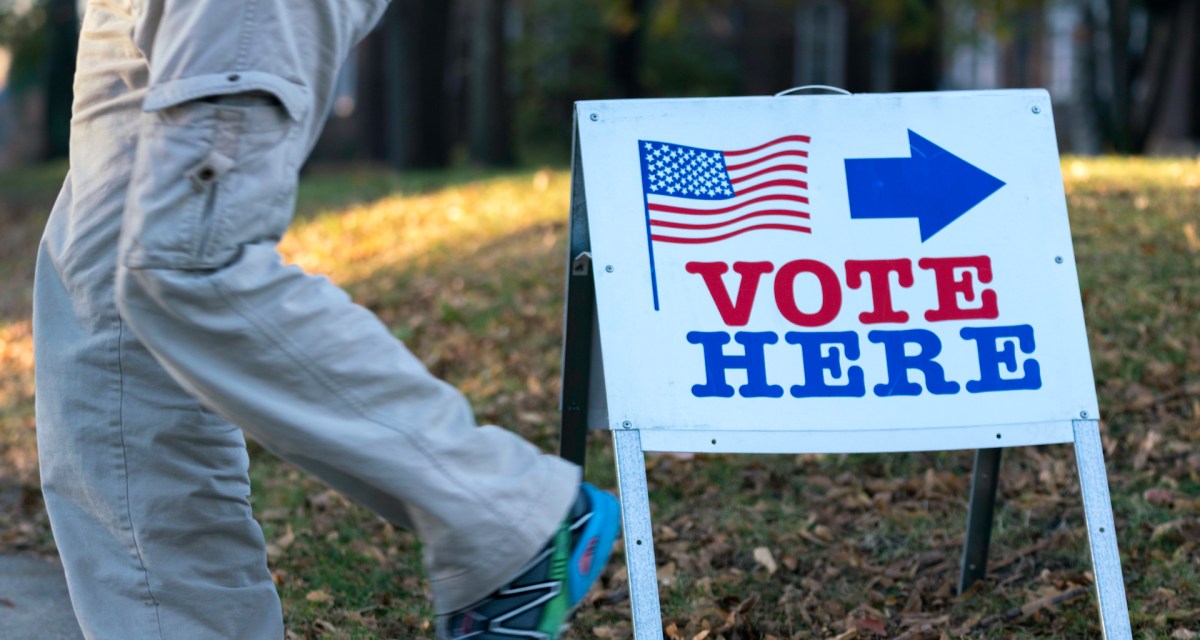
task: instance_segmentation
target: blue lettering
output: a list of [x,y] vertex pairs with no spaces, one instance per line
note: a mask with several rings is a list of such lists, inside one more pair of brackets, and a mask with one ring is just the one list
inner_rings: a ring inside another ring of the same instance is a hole
[[[957,394],[960,388],[958,383],[946,380],[943,367],[933,360],[941,353],[941,343],[936,334],[923,328],[897,331],[872,330],[868,334],[869,341],[884,345],[888,376],[888,383],[874,385],[874,394],[880,397],[921,395],[921,385],[908,379],[908,370],[915,369],[920,370],[925,379],[925,385],[931,393],[941,395]],[[916,344],[919,348],[918,354],[910,355],[905,354],[905,344]]]
[[[805,385],[792,385],[789,392],[796,398],[817,397],[862,397],[866,394],[862,367],[849,366],[844,373],[848,384],[832,385],[825,382],[825,371],[830,372],[832,378],[839,379],[843,377],[839,345],[844,349],[846,359],[851,361],[858,360],[860,353],[858,335],[852,331],[838,332],[789,332],[785,334],[785,341],[790,344],[798,344],[801,348]],[[822,345],[830,345],[828,356],[822,353]]]
[[783,396],[783,388],[778,385],[769,385],[766,380],[765,359],[765,345],[778,343],[778,335],[773,332],[736,332],[733,339],[744,347],[744,355],[732,355],[724,353],[723,346],[731,342],[728,332],[706,332],[692,331],[687,334],[688,343],[702,345],[705,363],[706,384],[692,386],[692,394],[697,397],[719,397],[728,398],[734,395],[734,388],[726,382],[725,374],[727,369],[745,369],[747,377],[747,384],[740,386],[738,391],[741,396],[749,398],[756,397],[778,398]]
[[[1034,333],[1031,325],[1021,325],[975,328],[967,327],[960,329],[961,338],[977,342],[981,380],[966,382],[966,390],[971,393],[1017,390],[1032,390],[1042,388],[1039,362],[1032,358],[1025,359],[1021,366],[1023,378],[1001,378],[1000,365],[1004,366],[1011,375],[1018,372],[1018,364],[1013,339],[1023,354],[1033,354],[1035,347]],[[1003,346],[998,348],[1002,340]]]

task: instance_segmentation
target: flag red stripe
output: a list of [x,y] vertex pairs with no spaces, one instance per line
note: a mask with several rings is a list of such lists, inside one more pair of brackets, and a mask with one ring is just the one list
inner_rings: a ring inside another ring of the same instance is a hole
[[775,171],[794,171],[807,173],[807,166],[791,164],[789,165],[781,165],[760,170],[754,173],[730,179],[730,183],[735,185],[744,181]]
[[748,187],[735,195],[743,195],[766,188],[778,186],[783,187],[795,187],[801,189],[807,189],[808,185],[806,181],[790,180],[785,180],[781,179],[762,182]]
[[751,231],[768,229],[799,232],[804,233],[811,233],[811,228],[792,225],[778,224],[764,224],[747,227],[726,234],[705,238],[682,238],[666,236],[651,235],[652,240],[661,242],[687,244],[699,244],[715,242],[739,235]]
[[809,136],[799,135],[789,135],[765,143],[756,147],[737,151],[726,151],[723,155],[730,156],[742,155],[755,152],[776,144],[787,142],[793,142],[808,143],[812,140]]
[[754,166],[775,158],[787,156],[794,156],[808,158],[808,151],[798,150],[786,150],[770,154],[748,162],[737,165],[727,165],[726,168],[729,171],[734,171]]
[[757,197],[735,205],[717,209],[697,209],[652,203],[647,204],[650,210],[659,212],[701,215],[711,215],[727,213],[763,202],[779,200],[808,204],[810,200],[804,196],[778,194]]
[[698,230],[714,229],[724,227],[748,219],[765,216],[782,216],[806,219],[810,219],[810,214],[805,212],[769,210],[750,213],[724,222],[703,224],[695,224],[654,220],[649,221],[651,225],[672,228]]

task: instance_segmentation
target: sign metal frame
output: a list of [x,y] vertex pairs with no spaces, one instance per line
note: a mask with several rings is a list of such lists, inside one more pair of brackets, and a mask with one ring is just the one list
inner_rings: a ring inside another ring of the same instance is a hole
[[[645,460],[645,452],[800,453],[857,453],[963,449],[975,447],[994,432],[997,447],[976,450],[959,584],[960,593],[985,575],[1002,450],[1010,446],[1074,443],[1103,637],[1110,640],[1133,638],[1131,629],[1098,421],[1087,418],[1020,425],[988,425],[963,428],[905,429],[904,433],[919,443],[939,442],[939,446],[897,446],[892,438],[863,438],[873,446],[847,445],[844,434],[833,431],[705,431],[666,429],[643,429],[627,421],[618,426],[608,424],[601,344],[579,129],[580,112],[577,105],[573,133],[569,242],[564,314],[563,375],[561,395],[560,456],[584,467],[588,430],[612,430],[621,503],[634,633],[639,640],[662,638],[662,626]],[[856,435],[868,436],[872,431],[857,430]],[[790,96],[777,99],[793,100],[807,96]]]

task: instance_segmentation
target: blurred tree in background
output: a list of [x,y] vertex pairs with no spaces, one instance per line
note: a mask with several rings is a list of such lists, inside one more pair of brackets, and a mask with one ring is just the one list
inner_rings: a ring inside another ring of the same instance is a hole
[[737,26],[728,13],[734,3],[718,0],[526,0],[518,11],[522,36],[514,43],[512,71],[516,78],[516,126],[519,140],[535,148],[552,148],[560,156],[570,144],[569,134],[574,101],[613,98],[711,96],[736,95],[741,88],[737,58]]
[[1173,95],[1178,99],[1179,93],[1173,90],[1185,85],[1185,100],[1191,100],[1191,134],[1200,133],[1200,88],[1195,80],[1200,73],[1197,63],[1197,40],[1200,35],[1200,0],[1106,0],[1101,3],[1087,3],[1085,15],[1089,31],[1097,36],[1089,40],[1087,69],[1089,97],[1094,106],[1101,132],[1111,149],[1120,153],[1145,153],[1154,126],[1169,108],[1180,108],[1179,104],[1167,104]]
[[7,89],[12,90],[38,84],[37,71],[40,67],[40,61],[46,57],[48,35],[43,28],[46,18],[45,8],[41,2],[33,3],[16,0],[0,0],[0,45],[9,50],[12,60],[7,81]]
[[70,133],[72,88],[79,32],[79,19],[75,0],[0,0],[0,46],[10,49],[12,62],[5,90],[18,98],[32,94],[32,112],[42,115],[31,131],[36,131],[37,140],[26,140],[30,154],[42,160],[66,156]]
[[468,140],[470,161],[478,164],[496,166],[510,165],[516,160],[512,143],[511,108],[507,85],[507,53],[505,26],[507,0],[471,0],[476,11],[469,52],[469,92],[472,97],[469,105]]
[[[72,90],[79,24],[75,0],[0,0],[0,46],[8,49],[11,60],[7,83],[2,86],[15,104],[12,108],[25,108],[40,116],[33,129],[37,131],[36,138],[25,141],[28,154],[37,159],[50,159],[64,157],[68,154],[69,122],[71,116]],[[22,96],[30,96],[31,103],[21,103]]]
[[[828,84],[859,92],[1047,87],[1053,95],[1061,149],[1077,153],[1196,153],[1200,131],[1200,0],[394,0],[377,29],[347,62],[327,132],[315,151],[315,161],[375,161],[400,169],[441,167],[461,162],[493,166],[567,159],[574,102],[614,98],[761,95],[804,84]],[[0,97],[0,163],[65,155],[77,18],[73,0],[0,0],[0,47],[10,51],[13,66]]]
[[440,0],[393,0],[375,32],[362,47],[359,58],[372,62],[363,66],[361,81],[364,112],[371,135],[365,136],[372,157],[400,169],[442,167],[448,165],[450,145],[448,124],[444,116],[447,108],[445,77],[449,52],[448,44],[451,3]]
[[[1197,49],[1200,0],[504,0],[465,0],[457,17],[474,25],[471,81],[454,97],[471,116],[468,123],[450,123],[450,145],[468,143],[470,160],[485,164],[507,163],[518,151],[527,159],[566,158],[573,102],[586,99],[770,94],[797,84],[832,84],[856,92],[915,91],[1045,86],[1051,89],[1060,118],[1062,148],[1069,151],[1139,153],[1150,150],[1193,149],[1200,136],[1200,53]],[[512,141],[486,147],[481,142],[486,139]],[[485,72],[479,65],[484,59],[493,65]]]

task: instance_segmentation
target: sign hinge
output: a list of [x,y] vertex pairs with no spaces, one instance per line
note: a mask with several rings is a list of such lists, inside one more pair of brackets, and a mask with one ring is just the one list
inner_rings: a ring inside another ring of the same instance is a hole
[[592,260],[590,252],[585,251],[576,256],[572,261],[571,272],[571,276],[580,276],[585,277],[591,274],[591,264]]

